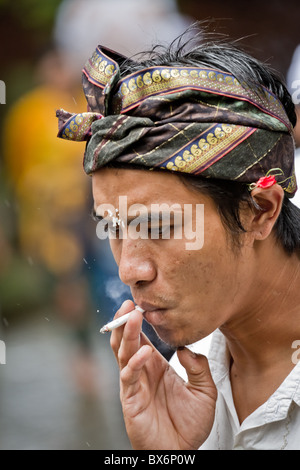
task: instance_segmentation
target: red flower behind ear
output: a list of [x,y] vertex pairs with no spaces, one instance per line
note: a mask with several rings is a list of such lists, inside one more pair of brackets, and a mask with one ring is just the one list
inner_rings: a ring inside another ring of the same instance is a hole
[[265,189],[270,187],[277,183],[277,182],[274,175],[270,175],[270,176],[261,177],[257,182],[255,185],[255,187],[263,188]]

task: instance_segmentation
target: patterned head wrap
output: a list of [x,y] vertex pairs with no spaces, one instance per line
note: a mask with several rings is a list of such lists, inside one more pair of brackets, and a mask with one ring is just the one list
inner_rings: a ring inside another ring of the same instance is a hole
[[88,140],[84,157],[84,170],[88,175],[114,161],[129,165],[139,165],[149,170],[160,169],[182,172],[205,177],[229,180],[250,184],[269,174],[270,170],[276,169],[277,179],[289,197],[293,196],[297,188],[294,167],[294,141],[292,135],[292,126],[282,104],[274,94],[262,86],[250,87],[241,83],[231,74],[213,68],[203,67],[179,67],[157,66],[143,69],[121,78],[119,64],[126,58],[99,46],[83,68],[83,85],[89,112],[78,114],[71,114],[61,110],[57,111],[59,122],[59,137],[74,140]]

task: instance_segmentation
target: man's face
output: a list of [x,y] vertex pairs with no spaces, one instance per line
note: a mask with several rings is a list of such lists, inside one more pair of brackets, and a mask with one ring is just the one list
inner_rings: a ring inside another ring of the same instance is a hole
[[[199,221],[204,227],[204,245],[199,249],[188,249],[184,229],[181,237],[174,235],[179,233],[174,220],[171,217],[169,238],[151,238],[150,221],[148,227],[150,236],[142,238],[131,237],[129,227],[127,237],[110,240],[112,251],[119,268],[120,279],[131,288],[133,299],[138,305],[146,310],[145,318],[154,328],[162,340],[175,347],[192,343],[203,338],[232,318],[242,309],[249,291],[249,278],[251,271],[251,260],[249,247],[243,245],[237,253],[232,247],[213,201],[207,196],[188,188],[177,176],[171,173],[121,169],[103,169],[93,174],[94,209],[100,217],[108,214],[99,213],[104,204],[109,204],[117,210],[115,214],[109,211],[112,221],[114,215],[118,218],[121,212],[119,205],[121,196],[126,196],[128,209],[134,204],[142,204],[151,214],[151,205],[164,203],[166,208],[178,203],[183,209],[185,203],[193,206],[192,225],[195,231],[197,222],[195,209],[197,204],[204,204],[204,218]],[[131,224],[133,220],[132,213],[127,218],[127,223]],[[164,229],[164,218],[159,227]],[[118,225],[122,228],[122,215]]]

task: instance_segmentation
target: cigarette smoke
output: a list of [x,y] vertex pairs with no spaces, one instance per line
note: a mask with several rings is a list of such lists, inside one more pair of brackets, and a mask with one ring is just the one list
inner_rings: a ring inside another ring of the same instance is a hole
[[105,293],[109,299],[113,301],[116,305],[118,307],[121,305],[122,301],[127,300],[125,299],[131,298],[130,288],[123,283],[122,284],[121,280],[116,276],[114,277],[109,278],[105,285]]

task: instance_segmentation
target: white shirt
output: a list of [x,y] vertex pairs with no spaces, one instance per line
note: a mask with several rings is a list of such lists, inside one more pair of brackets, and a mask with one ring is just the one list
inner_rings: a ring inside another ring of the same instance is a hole
[[[300,450],[300,360],[294,368],[284,381],[268,400],[245,419],[240,425],[234,405],[229,374],[229,356],[225,338],[221,332],[217,330],[212,336],[208,358],[212,375],[218,391],[218,396],[214,424],[209,437],[199,449],[202,450]],[[178,365],[178,359],[174,358],[170,363],[180,375],[184,375]],[[192,348],[196,353],[198,343]],[[291,361],[293,350],[291,347]]]

